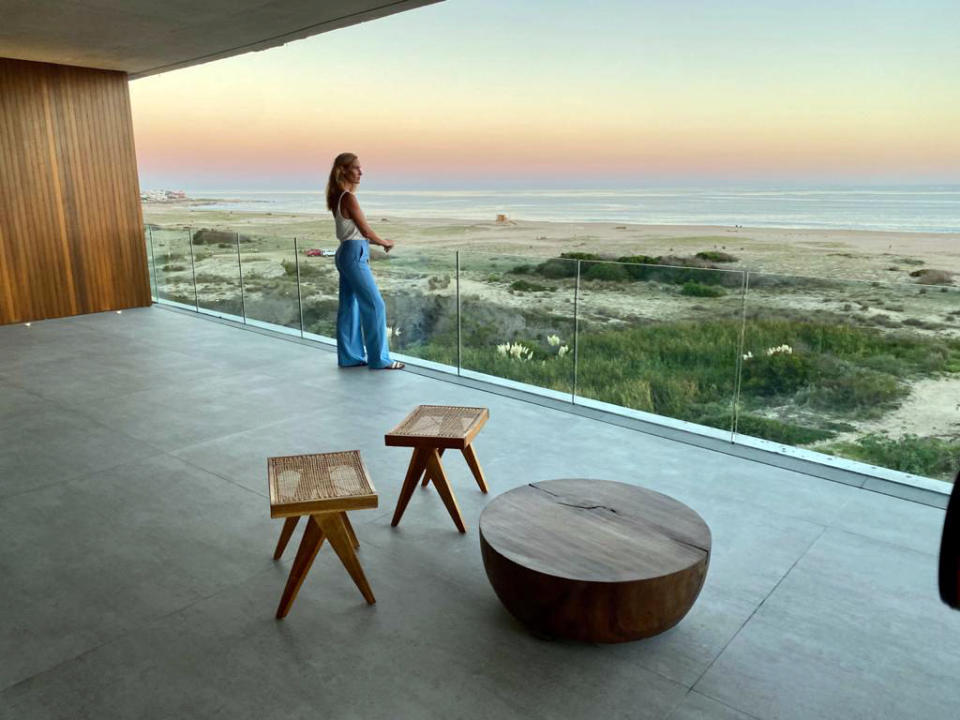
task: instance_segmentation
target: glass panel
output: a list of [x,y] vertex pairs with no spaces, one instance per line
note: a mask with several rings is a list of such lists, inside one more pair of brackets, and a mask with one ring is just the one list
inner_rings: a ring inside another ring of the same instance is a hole
[[460,267],[461,305],[461,350],[463,371],[481,373],[556,391],[567,399],[572,399],[574,377],[574,306],[576,282],[576,260],[542,259],[520,256],[471,253],[461,253]]
[[830,280],[750,273],[738,432],[929,477],[952,480],[960,454],[960,425],[956,417],[960,398],[960,293],[953,287]]
[[416,251],[399,247],[388,254],[374,246],[371,250],[371,266],[386,306],[389,342],[391,353],[456,367],[457,327],[456,300],[456,254],[452,251]]
[[262,236],[249,236],[249,241],[240,243],[244,297],[244,306],[248,323],[283,327],[300,331],[300,312],[297,283],[297,260],[294,250],[293,238]]
[[190,257],[189,236],[188,229],[181,227],[167,227],[163,228],[154,226],[151,231],[153,242],[153,255],[156,266],[157,297],[160,300],[179,304],[195,310],[195,295]]
[[743,303],[743,272],[707,268],[698,258],[671,258],[673,265],[640,255],[634,263],[581,260],[577,386],[577,396],[731,431],[737,360],[740,353]]
[[336,318],[338,303],[338,275],[335,265],[336,238],[331,246],[329,241],[302,240],[298,242],[299,254],[300,288],[303,311],[303,333],[328,341],[335,341]]
[[[236,233],[230,229],[192,228],[191,239],[194,255],[198,302],[201,311],[235,320],[242,320],[242,305],[240,289],[240,278],[237,251]],[[249,237],[241,235],[241,245],[252,241]]]

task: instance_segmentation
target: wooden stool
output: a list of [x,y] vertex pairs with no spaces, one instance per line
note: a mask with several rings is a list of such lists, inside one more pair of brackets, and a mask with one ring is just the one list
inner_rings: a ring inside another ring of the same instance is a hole
[[347,510],[378,507],[378,498],[358,450],[341,452],[268,458],[268,481],[270,500],[270,516],[286,518],[273,558],[280,558],[301,515],[308,517],[307,525],[276,613],[278,620],[287,615],[324,539],[328,540],[368,603],[376,602],[354,550],[360,546],[346,514]]
[[397,526],[422,475],[424,487],[432,481],[459,531],[464,534],[466,530],[461,513],[440,460],[444,450],[449,448],[461,450],[482,492],[487,493],[488,488],[471,442],[489,418],[488,408],[421,405],[414,410],[396,427],[385,435],[385,445],[390,446],[405,446],[414,448],[392,521],[392,526]]

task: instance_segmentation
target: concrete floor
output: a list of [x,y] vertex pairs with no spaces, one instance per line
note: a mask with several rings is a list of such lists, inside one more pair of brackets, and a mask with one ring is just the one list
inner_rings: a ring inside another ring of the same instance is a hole
[[[0,717],[5,718],[552,718],[870,718],[958,718],[960,701],[960,616],[941,605],[936,592],[936,559],[943,511],[778,469],[412,373],[337,369],[333,353],[157,308],[0,327]],[[713,554],[705,587],[693,610],[677,627],[654,639],[611,647],[534,639],[503,610],[484,576],[476,527],[480,511],[494,495],[532,480],[573,476],[619,479],[665,492],[696,508],[713,530]],[[269,520],[264,460],[271,455],[360,448],[382,499],[380,508],[351,515],[362,545],[360,556],[379,603],[368,607],[331,551],[323,548],[286,621],[273,616],[295,547],[279,563],[270,559],[281,522]],[[409,454],[383,445],[383,433],[420,402],[489,406],[492,418],[475,443],[493,490],[483,497],[458,456],[446,462],[470,532],[458,535],[434,490],[418,490],[398,530],[388,525]]]

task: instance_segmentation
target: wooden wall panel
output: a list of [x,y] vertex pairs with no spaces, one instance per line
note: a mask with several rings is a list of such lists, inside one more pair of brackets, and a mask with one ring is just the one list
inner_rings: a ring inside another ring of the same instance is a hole
[[0,58],[0,324],[150,305],[150,293],[127,76],[123,73]]

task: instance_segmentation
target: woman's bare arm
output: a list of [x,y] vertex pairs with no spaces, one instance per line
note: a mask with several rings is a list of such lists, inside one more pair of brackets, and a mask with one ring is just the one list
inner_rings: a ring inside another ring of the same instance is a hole
[[340,212],[342,216],[353,221],[363,236],[368,239],[371,243],[382,246],[387,252],[395,245],[392,240],[380,238],[368,224],[364,215],[354,194],[350,192],[345,192],[341,200]]

